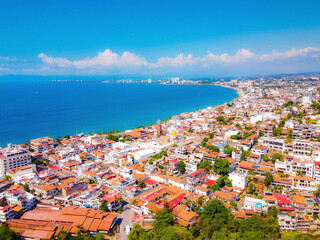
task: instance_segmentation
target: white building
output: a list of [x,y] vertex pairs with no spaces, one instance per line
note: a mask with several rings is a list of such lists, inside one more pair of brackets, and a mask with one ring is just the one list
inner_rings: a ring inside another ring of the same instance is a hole
[[296,155],[307,155],[311,154],[312,145],[313,144],[309,141],[298,140],[293,142],[293,154]]
[[41,153],[47,151],[49,149],[54,148],[54,142],[53,138],[46,137],[42,137],[42,138],[35,139],[30,141],[30,147],[37,153]]
[[3,222],[7,221],[7,220],[21,216],[23,213],[32,210],[36,205],[37,201],[35,196],[29,193],[22,189],[10,189],[0,194],[0,199],[5,199],[5,201],[7,205],[5,206],[0,207],[0,221]]
[[294,176],[298,174],[298,170],[301,175],[310,177],[311,179],[313,176],[314,170],[314,166],[313,162],[311,158],[296,158],[289,156],[283,161],[278,161],[275,163],[275,167],[277,171],[285,173],[290,173]]
[[138,151],[128,154],[128,161],[132,163],[133,164],[137,164],[139,161],[141,159],[153,156],[156,152],[152,149],[146,149]]
[[177,177],[171,176],[172,177],[168,177],[168,184],[170,184],[177,187],[181,189],[187,190],[187,186],[185,185],[187,185],[185,180]]
[[255,198],[249,197],[245,197],[244,203],[243,204],[243,208],[246,209],[252,209],[256,212],[263,213],[268,211],[268,207],[267,203],[263,200]]
[[254,124],[258,121],[263,121],[263,115],[259,114],[259,115],[252,116],[250,119],[251,124]]
[[297,226],[297,221],[294,215],[292,216],[286,213],[282,212],[283,213],[278,213],[278,224],[281,230],[295,230]]
[[194,161],[190,161],[186,163],[186,171],[189,172],[193,172],[197,170],[197,163],[193,162]]
[[12,169],[6,174],[11,176],[14,182],[18,183],[23,179],[25,178],[31,181],[36,181],[38,178],[36,174],[37,171],[36,166],[37,165],[32,164]]
[[246,177],[247,175],[248,174],[244,173],[233,172],[229,174],[229,178],[232,182],[232,186],[234,187],[238,187],[244,189],[246,188],[247,184]]
[[300,176],[294,176],[293,179],[294,182],[293,189],[303,190],[307,190],[315,191],[317,188],[315,180],[313,178]]
[[308,89],[308,92],[304,94],[302,102],[303,106],[306,107],[310,106],[312,103],[312,98],[313,100],[312,95],[313,95],[312,93],[312,89]]
[[12,146],[9,143],[7,148],[0,148],[0,173],[2,178],[4,178],[11,169],[20,167],[28,165],[31,163],[31,156],[30,152],[25,149],[24,149],[17,145],[18,146]]
[[151,179],[152,179],[158,182],[166,184],[168,183],[168,177],[165,175],[163,175],[158,173],[154,173],[152,174],[151,175]]
[[259,155],[267,155],[268,149],[266,146],[258,145],[257,145],[253,147],[252,152],[253,153]]
[[320,161],[314,162],[315,166],[314,167],[314,178],[316,182],[316,184],[320,184]]
[[285,141],[284,139],[280,139],[272,137],[261,137],[260,139],[259,137],[258,143],[259,145],[263,145],[269,148],[271,148],[277,150],[283,151],[285,146]]

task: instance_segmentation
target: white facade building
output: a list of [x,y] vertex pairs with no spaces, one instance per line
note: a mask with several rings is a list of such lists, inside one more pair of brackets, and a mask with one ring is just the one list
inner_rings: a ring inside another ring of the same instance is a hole
[[232,186],[234,187],[238,187],[244,189],[246,188],[247,184],[246,178],[247,174],[235,172],[233,172],[229,174],[229,178],[232,182]]
[[9,144],[7,148],[0,148],[0,173],[2,178],[4,178],[11,169],[20,167],[28,165],[31,163],[31,156],[30,152],[25,149],[24,149],[19,146],[11,146],[11,144]]

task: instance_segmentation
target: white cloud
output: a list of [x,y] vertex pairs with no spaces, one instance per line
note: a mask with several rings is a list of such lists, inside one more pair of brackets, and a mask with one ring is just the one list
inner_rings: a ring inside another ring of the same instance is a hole
[[72,62],[65,58],[61,58],[61,57],[54,58],[50,56],[45,55],[44,53],[40,53],[38,56],[44,63],[48,63],[50,65],[54,65],[60,67],[70,67],[72,66]]
[[160,67],[167,66],[180,67],[186,65],[192,65],[197,63],[200,59],[199,57],[195,58],[190,54],[189,54],[186,56],[185,57],[183,53],[179,54],[174,58],[166,57],[162,57],[157,60],[156,64],[152,65],[154,67]]
[[220,55],[216,55],[212,53],[208,53],[208,55],[202,59],[202,61],[205,65],[209,65],[217,63],[223,63],[234,64],[248,61],[254,59],[255,55],[254,53],[247,49],[241,48],[243,49],[238,50],[234,55],[229,55],[225,53]]
[[319,58],[320,50],[320,49],[311,47],[307,47],[302,49],[297,50],[294,48],[291,49],[291,50],[284,52],[278,52],[274,51],[270,54],[264,54],[259,57],[259,60],[262,61],[272,61],[282,59],[286,59],[293,58],[301,56],[304,57]]
[[121,55],[114,53],[109,49],[107,49],[103,52],[99,52],[98,55],[92,58],[88,57],[81,60],[71,61],[65,58],[55,58],[48,56],[42,53],[37,56],[45,63],[56,66],[65,68],[72,67],[81,69],[86,68],[104,68],[108,69],[116,67],[138,67],[143,66],[148,64],[145,59],[127,51]]
[[0,67],[0,71],[10,71],[10,69],[8,68],[4,68]]
[[15,58],[13,58],[6,56],[0,56],[0,60],[5,61],[15,61],[18,59],[14,57]]
[[214,66],[237,66],[235,65],[243,66],[247,63],[258,63],[269,62],[269,63],[280,60],[284,62],[290,59],[315,59],[320,60],[320,49],[311,47],[307,47],[302,49],[296,49],[294,48],[288,51],[267,53],[260,55],[258,55],[247,49],[243,48],[238,50],[235,54],[231,55],[226,53],[216,54],[210,52],[203,57],[195,57],[191,54],[185,55],[182,52],[175,57],[160,57],[154,62],[148,62],[144,58],[127,51],[120,54],[122,55],[112,52],[109,48],[102,52],[99,52],[97,56],[76,60],[70,60],[66,58],[48,56],[42,53],[37,56],[41,59],[45,66],[52,68],[71,68],[76,71],[77,69],[83,71],[91,72],[91,73],[96,71],[97,73],[110,70],[127,71],[146,69],[151,71],[155,69],[162,70],[176,68],[189,70],[193,66],[199,68],[206,68]]

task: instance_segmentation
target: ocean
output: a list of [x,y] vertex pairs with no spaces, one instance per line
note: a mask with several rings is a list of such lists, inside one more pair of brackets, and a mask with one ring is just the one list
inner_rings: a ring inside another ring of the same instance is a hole
[[[54,82],[52,77],[9,76],[0,78],[0,146],[4,146],[8,143],[19,144],[38,137],[47,136],[53,137],[92,132],[107,132],[113,130],[122,130],[134,128],[143,125],[154,124],[158,119],[163,120],[183,112],[189,112],[224,103],[233,100],[237,95],[236,90],[210,85],[175,85],[124,83],[104,83],[100,81],[94,81],[92,77],[87,81]],[[87,80],[83,78],[78,77],[78,79]]]

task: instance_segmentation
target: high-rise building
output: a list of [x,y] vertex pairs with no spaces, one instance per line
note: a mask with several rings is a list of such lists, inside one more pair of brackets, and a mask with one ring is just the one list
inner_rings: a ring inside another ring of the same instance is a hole
[[31,156],[30,152],[26,149],[18,145],[14,146],[8,143],[8,147],[4,148],[0,148],[0,177],[4,178],[6,176],[7,172],[14,168],[20,167],[22,166],[29,165],[31,162]]
[[306,106],[310,106],[312,104],[312,100],[313,94],[312,89],[308,89],[308,91],[304,94],[303,99],[303,104],[306,108]]

